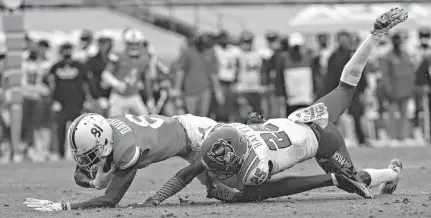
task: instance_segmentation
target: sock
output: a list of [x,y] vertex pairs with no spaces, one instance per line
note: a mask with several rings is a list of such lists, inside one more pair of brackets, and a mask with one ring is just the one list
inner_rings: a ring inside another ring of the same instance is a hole
[[349,71],[343,70],[340,80],[341,81],[352,86],[354,86],[356,87],[360,80],[362,74],[358,76],[356,75],[351,74]]
[[386,182],[391,181],[397,178],[398,177],[398,173],[391,169],[365,169],[363,171],[369,174],[371,178],[371,181],[369,185],[368,186],[369,188],[373,188],[380,185],[381,184]]
[[369,34],[365,39],[358,48],[344,68],[341,76],[340,81],[341,81],[353,86],[357,86],[362,75],[363,70],[367,62],[368,58],[379,41],[381,37],[379,36]]

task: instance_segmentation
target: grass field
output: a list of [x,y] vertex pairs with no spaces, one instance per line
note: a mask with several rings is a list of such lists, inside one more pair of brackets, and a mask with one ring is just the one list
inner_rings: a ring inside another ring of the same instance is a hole
[[[83,217],[94,218],[101,217],[105,218],[114,217],[278,217],[285,216],[326,217],[431,217],[431,147],[407,147],[403,148],[383,148],[379,149],[363,148],[350,149],[356,168],[361,169],[365,167],[376,168],[385,168],[393,157],[397,157],[404,161],[403,175],[395,195],[387,196],[378,196],[372,200],[366,200],[352,194],[345,193],[333,187],[320,189],[305,193],[258,203],[236,204],[225,204],[205,198],[204,187],[195,181],[183,191],[157,208],[123,208],[82,210],[65,212],[45,213],[31,211],[22,204],[24,198],[29,197],[53,200],[68,200],[73,201],[84,200],[103,192],[80,188],[74,184],[73,177],[74,166],[72,162],[46,163],[25,163],[0,166],[0,218],[25,217]],[[185,165],[185,161],[174,159],[140,170],[128,193],[120,203],[121,205],[143,201],[156,190],[178,170]],[[317,165],[313,159],[294,168],[288,173],[296,175],[310,175],[324,172]],[[179,198],[186,199],[180,202]]]

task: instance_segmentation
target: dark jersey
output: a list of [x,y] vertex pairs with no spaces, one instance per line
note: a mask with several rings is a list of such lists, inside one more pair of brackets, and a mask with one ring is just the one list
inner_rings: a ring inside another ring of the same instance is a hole
[[[137,169],[144,168],[150,164],[165,160],[178,154],[186,147],[186,134],[184,129],[177,119],[161,116],[136,116],[128,114],[113,117],[108,120],[113,129],[113,139],[114,143],[113,148],[113,161],[116,167],[120,169],[125,169],[135,164]],[[142,153],[146,153],[144,158],[139,158]]]
[[139,90],[143,89],[144,84],[144,80],[146,76],[145,74],[148,70],[149,66],[149,59],[146,55],[142,55],[138,57],[131,57],[128,53],[124,53],[119,55],[115,58],[110,58],[105,70],[111,72],[116,79],[123,81],[128,85],[126,90],[123,94],[124,96],[128,96],[132,95],[139,94]]
[[[120,115],[107,119],[113,130],[113,152],[112,164],[119,169],[110,183],[107,188],[104,195],[92,199],[81,203],[72,204],[72,209],[81,208],[98,207],[115,206],[127,191],[136,173],[137,169],[144,168],[150,164],[165,160],[171,157],[179,155],[187,149],[187,135],[185,130],[178,120],[173,118],[155,115],[147,116],[136,116],[130,115]],[[77,167],[75,174],[75,179],[77,184],[88,188],[79,179],[89,179],[82,176],[82,170]]]
[[84,103],[86,92],[83,84],[88,84],[88,77],[89,71],[87,66],[77,61],[68,62],[61,60],[52,66],[49,72],[49,76],[53,77],[55,85],[52,96],[54,100],[59,102],[63,105],[78,105]]

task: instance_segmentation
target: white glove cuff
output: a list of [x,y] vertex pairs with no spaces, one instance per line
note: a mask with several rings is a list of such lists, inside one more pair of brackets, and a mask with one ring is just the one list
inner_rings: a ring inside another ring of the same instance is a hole
[[335,176],[335,174],[331,173],[331,175],[332,181],[334,186],[338,186],[339,185],[337,180]]

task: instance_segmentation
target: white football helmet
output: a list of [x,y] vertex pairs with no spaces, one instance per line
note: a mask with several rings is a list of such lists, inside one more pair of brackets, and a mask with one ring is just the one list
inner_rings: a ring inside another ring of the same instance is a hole
[[134,56],[138,56],[143,48],[141,46],[145,39],[145,37],[144,36],[140,30],[133,28],[129,28],[131,29],[127,29],[124,33],[124,40],[126,43],[126,51],[129,55]]
[[100,166],[104,163],[104,159],[112,152],[112,146],[113,142],[112,135],[112,128],[105,118],[99,114],[91,113],[87,113],[76,118],[70,126],[67,134],[72,154],[79,167],[90,172],[91,175],[97,171]]

